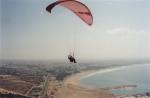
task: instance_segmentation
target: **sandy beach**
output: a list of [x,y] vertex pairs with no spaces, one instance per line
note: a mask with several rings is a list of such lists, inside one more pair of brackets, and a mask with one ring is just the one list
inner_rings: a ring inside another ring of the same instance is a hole
[[74,74],[69,77],[65,79],[64,83],[67,85],[68,84],[76,85],[77,86],[82,86],[80,84],[80,80],[87,77],[91,76],[98,73],[105,73],[113,71],[120,70],[126,68],[124,65],[123,67],[109,68],[97,70],[91,70],[81,71],[80,73]]
[[86,70],[88,71],[83,71],[79,73],[72,75],[69,77],[65,79],[64,84],[61,88],[60,87],[56,93],[55,92],[55,97],[58,98],[116,98],[116,96],[112,94],[108,91],[101,89],[97,89],[86,87],[81,87],[80,83],[79,83],[81,79],[85,76],[90,74],[96,71],[97,70]]
[[92,73],[93,73],[97,70],[86,70],[88,71],[83,71],[72,75],[66,78],[64,82],[65,85],[71,84],[70,85],[80,86],[80,80],[84,77],[91,74]]

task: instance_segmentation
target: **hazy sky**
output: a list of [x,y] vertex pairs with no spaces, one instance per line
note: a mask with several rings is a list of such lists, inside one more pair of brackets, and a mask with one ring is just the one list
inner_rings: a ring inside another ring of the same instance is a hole
[[1,53],[0,51],[1,59],[66,59],[67,56],[70,50],[75,47],[75,54],[78,59],[90,59],[92,60],[96,59],[100,60],[107,59],[150,59],[150,0],[79,0],[88,6],[93,14],[94,22],[92,26],[88,26],[75,15],[70,11],[60,6],[55,7],[51,15],[45,10],[46,6],[55,1],[56,0],[1,0],[1,10],[0,14],[2,15],[1,27],[2,27],[1,35],[2,39],[1,40],[2,44],[0,48],[2,51]]

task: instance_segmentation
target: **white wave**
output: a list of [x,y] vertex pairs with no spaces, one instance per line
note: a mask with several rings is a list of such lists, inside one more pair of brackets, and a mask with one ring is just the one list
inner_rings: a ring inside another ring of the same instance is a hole
[[95,72],[87,74],[87,75],[80,78],[80,80],[94,75],[97,74],[107,73],[110,72],[119,70],[127,68],[127,66],[123,66],[121,67],[111,68],[105,69],[101,69]]

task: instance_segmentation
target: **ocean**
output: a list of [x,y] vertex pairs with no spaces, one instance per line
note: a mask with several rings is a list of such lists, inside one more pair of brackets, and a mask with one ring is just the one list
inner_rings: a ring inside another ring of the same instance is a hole
[[110,91],[114,94],[120,95],[129,94],[134,94],[141,93],[150,92],[150,64],[133,64],[135,65],[131,65],[123,67],[114,68],[110,69],[106,69],[98,71],[94,73],[90,74],[86,76],[81,79],[80,84],[83,86],[88,86],[96,88],[102,88],[119,87],[125,85],[136,85],[136,87],[123,88],[119,89],[113,89]]

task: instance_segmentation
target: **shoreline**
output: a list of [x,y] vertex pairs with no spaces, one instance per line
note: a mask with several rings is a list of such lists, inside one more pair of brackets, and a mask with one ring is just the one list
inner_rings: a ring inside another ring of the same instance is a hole
[[[75,88],[73,87],[77,88],[81,88],[88,91],[93,92],[98,92],[100,95],[96,96],[98,97],[99,96],[99,98],[116,98],[119,96],[114,94],[109,90],[111,89],[106,88],[108,89],[102,88],[97,88],[90,86],[86,85],[82,85],[80,82],[80,80],[96,74],[99,73],[105,73],[114,71],[119,70],[126,68],[126,66],[122,66],[120,67],[107,68],[101,69],[89,70],[85,70],[75,74],[73,74],[65,79],[64,81],[64,85],[67,87],[69,87],[73,88],[71,87]],[[125,86],[120,86],[122,87],[118,87],[121,88]]]
[[[83,85],[80,84],[80,80],[94,75],[99,73],[103,74],[101,73],[105,73],[119,70],[126,68],[128,66],[122,66],[120,67],[108,68],[93,70],[85,70],[78,73],[72,75],[68,77],[64,80],[64,84],[66,85],[69,84],[83,87]],[[94,88],[90,86],[91,87],[86,87],[84,86],[86,88]]]
[[[108,97],[108,98],[112,98],[110,97],[116,98],[118,97],[119,98],[123,96],[137,96],[135,95],[147,96],[146,93],[150,94],[149,93],[147,90],[145,93],[126,94],[122,95],[123,94],[115,94],[110,91],[112,90],[125,89],[136,88],[138,85],[135,84],[121,85],[110,87],[104,88],[100,88],[99,86],[99,88],[86,85],[85,83],[85,85],[80,82],[80,80],[84,79],[85,78],[90,77],[96,74],[100,74],[107,73],[114,71],[116,71],[128,68],[129,67],[131,66],[119,66],[117,67],[111,67],[99,69],[93,70],[86,70],[79,72],[81,73],[74,74],[70,76],[65,80],[65,84],[67,85],[68,84],[74,85],[78,87],[82,87],[88,90],[92,90],[90,91],[94,90],[100,92],[102,94],[109,95],[109,94],[113,95]],[[136,66],[138,65],[137,63]],[[104,98],[106,97],[101,97]]]
[[[71,97],[73,98],[94,98],[92,97],[97,98],[117,98],[117,95],[112,94],[109,90],[107,90],[99,88],[95,88],[86,86],[82,86],[80,83],[80,80],[84,77],[88,75],[96,72],[100,70],[99,69],[95,69],[91,70],[85,70],[75,74],[73,74],[65,79],[63,82],[63,87],[61,91],[60,89],[60,93],[56,95],[61,95],[61,97],[61,98],[63,97],[62,96],[66,96],[62,98],[71,98],[70,97],[69,95],[64,95],[66,93],[72,95]],[[63,95],[62,94],[63,92]]]
[[88,75],[96,71],[99,71],[97,70],[85,70],[87,71],[82,71],[78,73],[74,74],[73,74],[65,79],[64,82],[65,85],[69,85],[67,84],[71,85],[69,84],[77,86],[82,86],[80,84],[80,80],[87,75]]

